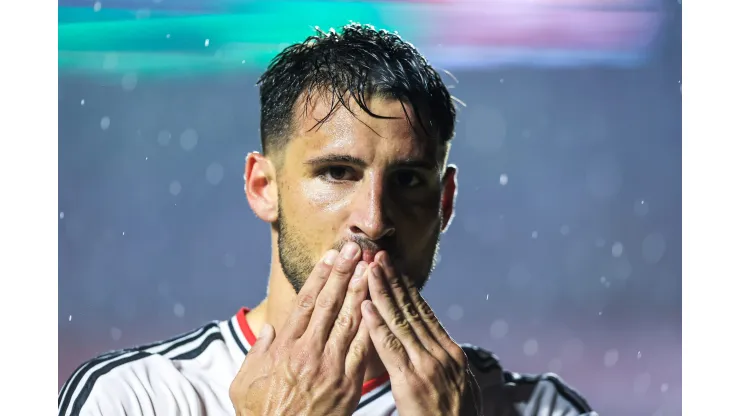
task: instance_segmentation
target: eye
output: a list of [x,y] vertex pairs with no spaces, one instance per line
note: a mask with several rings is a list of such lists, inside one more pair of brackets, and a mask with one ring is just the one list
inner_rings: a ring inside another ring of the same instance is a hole
[[342,181],[351,180],[353,175],[353,171],[349,168],[344,166],[332,166],[326,168],[321,172],[321,176],[325,179],[331,181]]
[[396,172],[395,176],[395,180],[398,185],[404,188],[414,188],[420,186],[422,183],[422,178],[415,171],[400,171]]

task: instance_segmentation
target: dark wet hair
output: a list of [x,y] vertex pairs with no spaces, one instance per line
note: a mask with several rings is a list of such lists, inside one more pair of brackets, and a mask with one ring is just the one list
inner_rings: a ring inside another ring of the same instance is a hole
[[281,151],[287,144],[294,127],[294,112],[301,108],[297,102],[302,96],[305,102],[302,110],[307,113],[310,98],[316,93],[331,95],[331,110],[324,119],[318,121],[314,128],[319,127],[341,105],[349,110],[349,99],[354,100],[363,111],[376,118],[389,118],[371,112],[366,103],[368,97],[379,97],[397,99],[403,103],[407,120],[413,114],[424,134],[446,144],[453,138],[456,113],[451,96],[440,76],[412,44],[402,39],[398,34],[376,29],[369,25],[350,23],[337,32],[331,29],[328,33],[316,28],[316,34],[299,43],[287,47],[275,57],[259,80],[261,109],[260,120],[261,143],[265,155]]

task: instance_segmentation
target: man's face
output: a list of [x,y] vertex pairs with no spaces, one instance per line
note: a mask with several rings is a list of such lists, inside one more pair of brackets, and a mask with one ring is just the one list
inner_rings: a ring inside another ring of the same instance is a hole
[[[327,99],[313,100],[306,116],[299,110],[295,132],[286,149],[277,175],[279,204],[277,227],[280,261],[285,275],[298,293],[322,254],[331,248],[339,249],[347,241],[355,241],[363,250],[363,260],[370,263],[379,250],[386,250],[395,263],[397,270],[409,276],[420,289],[427,280],[434,266],[440,233],[452,214],[452,201],[444,201],[443,195],[453,199],[455,168],[444,169],[445,152],[438,140],[423,136],[421,128],[412,128],[399,101],[377,98],[366,101],[372,113],[395,118],[382,120],[368,115],[353,102],[354,115],[342,106],[324,123],[315,129],[316,122],[328,114],[330,107]],[[414,114],[408,105],[407,113]]]

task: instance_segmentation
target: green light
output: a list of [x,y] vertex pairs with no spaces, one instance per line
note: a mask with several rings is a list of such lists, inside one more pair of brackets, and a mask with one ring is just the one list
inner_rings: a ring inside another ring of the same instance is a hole
[[338,28],[350,21],[369,23],[388,30],[398,30],[411,38],[418,29],[407,23],[395,28],[389,25],[403,20],[400,15],[409,12],[408,6],[397,6],[389,3],[337,2],[277,2],[231,10],[224,14],[196,15],[175,15],[171,12],[152,12],[145,18],[136,19],[136,11],[115,9],[95,11],[90,8],[59,7],[59,72],[101,75],[119,75],[129,72],[144,74],[172,75],[245,69],[262,69],[286,45],[301,41],[314,33],[313,27],[318,26],[327,31],[330,27]]

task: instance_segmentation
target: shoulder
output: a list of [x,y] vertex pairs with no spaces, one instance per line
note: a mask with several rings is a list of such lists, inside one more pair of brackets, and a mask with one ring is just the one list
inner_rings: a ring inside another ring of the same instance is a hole
[[551,373],[532,375],[521,374],[504,369],[496,356],[488,350],[469,344],[460,344],[468,358],[469,365],[480,387],[484,404],[485,414],[540,415],[547,415],[554,414],[566,416],[596,416],[596,414],[582,395],[555,374]]
[[[78,367],[67,380],[58,394],[58,416],[97,415],[146,415],[163,414],[164,409],[158,408],[160,404],[168,403],[176,406],[189,405],[187,398],[194,392],[187,378],[182,373],[182,361],[199,357],[207,347],[215,341],[223,340],[218,323],[213,322],[191,331],[160,342],[106,353],[85,362]],[[157,402],[151,399],[157,396]]]

